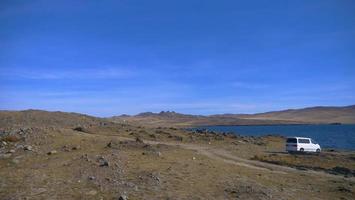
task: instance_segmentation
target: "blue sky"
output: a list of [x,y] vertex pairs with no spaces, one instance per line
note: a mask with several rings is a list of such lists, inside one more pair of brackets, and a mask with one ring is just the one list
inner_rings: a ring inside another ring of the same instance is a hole
[[80,112],[100,116],[108,116],[126,113],[131,114],[147,111],[173,110],[178,112],[198,114],[233,113],[252,113],[265,111],[321,105],[341,106],[355,104],[355,1],[350,0],[250,1],[235,1],[181,0],[177,1],[155,0],[146,1],[142,0],[99,1],[69,0],[52,1],[40,0],[0,0],[0,109],[16,110],[29,109],[38,109]]

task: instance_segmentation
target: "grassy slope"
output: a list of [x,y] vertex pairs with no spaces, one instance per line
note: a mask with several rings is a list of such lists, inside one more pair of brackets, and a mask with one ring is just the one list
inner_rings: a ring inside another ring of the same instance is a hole
[[288,110],[272,112],[250,115],[242,115],[239,117],[246,119],[259,119],[280,120],[301,121],[313,123],[336,123],[336,122],[348,124],[355,124],[355,106],[348,106],[344,107],[316,107],[300,109]]

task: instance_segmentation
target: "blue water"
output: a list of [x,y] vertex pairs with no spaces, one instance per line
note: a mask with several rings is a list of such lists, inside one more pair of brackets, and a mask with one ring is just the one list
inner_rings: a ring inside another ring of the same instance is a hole
[[211,131],[220,132],[232,132],[240,135],[249,136],[260,136],[272,134],[274,135],[291,136],[300,136],[313,138],[315,140],[320,144],[322,148],[335,148],[340,149],[355,150],[355,125],[270,125],[262,126],[258,125],[256,126],[209,126],[197,127],[200,129],[204,128]]

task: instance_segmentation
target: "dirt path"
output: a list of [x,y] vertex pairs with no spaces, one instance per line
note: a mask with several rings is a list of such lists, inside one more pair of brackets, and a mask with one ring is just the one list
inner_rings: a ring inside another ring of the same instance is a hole
[[[339,179],[344,179],[343,176],[334,175],[319,171],[309,170],[300,170],[290,167],[284,166],[253,160],[245,159],[237,156],[223,149],[206,146],[204,146],[197,144],[190,144],[178,142],[154,141],[148,140],[144,140],[144,144],[145,143],[153,145],[162,144],[172,146],[177,146],[185,149],[197,151],[199,154],[204,155],[212,159],[217,160],[223,161],[223,162],[243,167],[245,167],[256,170],[260,170],[267,171],[271,173],[283,174],[292,173],[304,174],[320,176]],[[134,140],[133,138],[123,137],[115,135],[106,135],[104,136],[114,137],[120,140]],[[355,182],[355,178],[346,178],[350,181]]]

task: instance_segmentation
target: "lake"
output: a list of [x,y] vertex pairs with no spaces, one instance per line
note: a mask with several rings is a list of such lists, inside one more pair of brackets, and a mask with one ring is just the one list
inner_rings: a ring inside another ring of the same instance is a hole
[[320,144],[322,148],[333,148],[351,150],[355,150],[355,125],[257,125],[255,126],[206,126],[198,127],[198,129],[206,129],[210,131],[221,132],[230,132],[241,135],[248,136],[260,136],[272,134],[274,135],[291,136],[300,136],[313,138],[315,140]]

